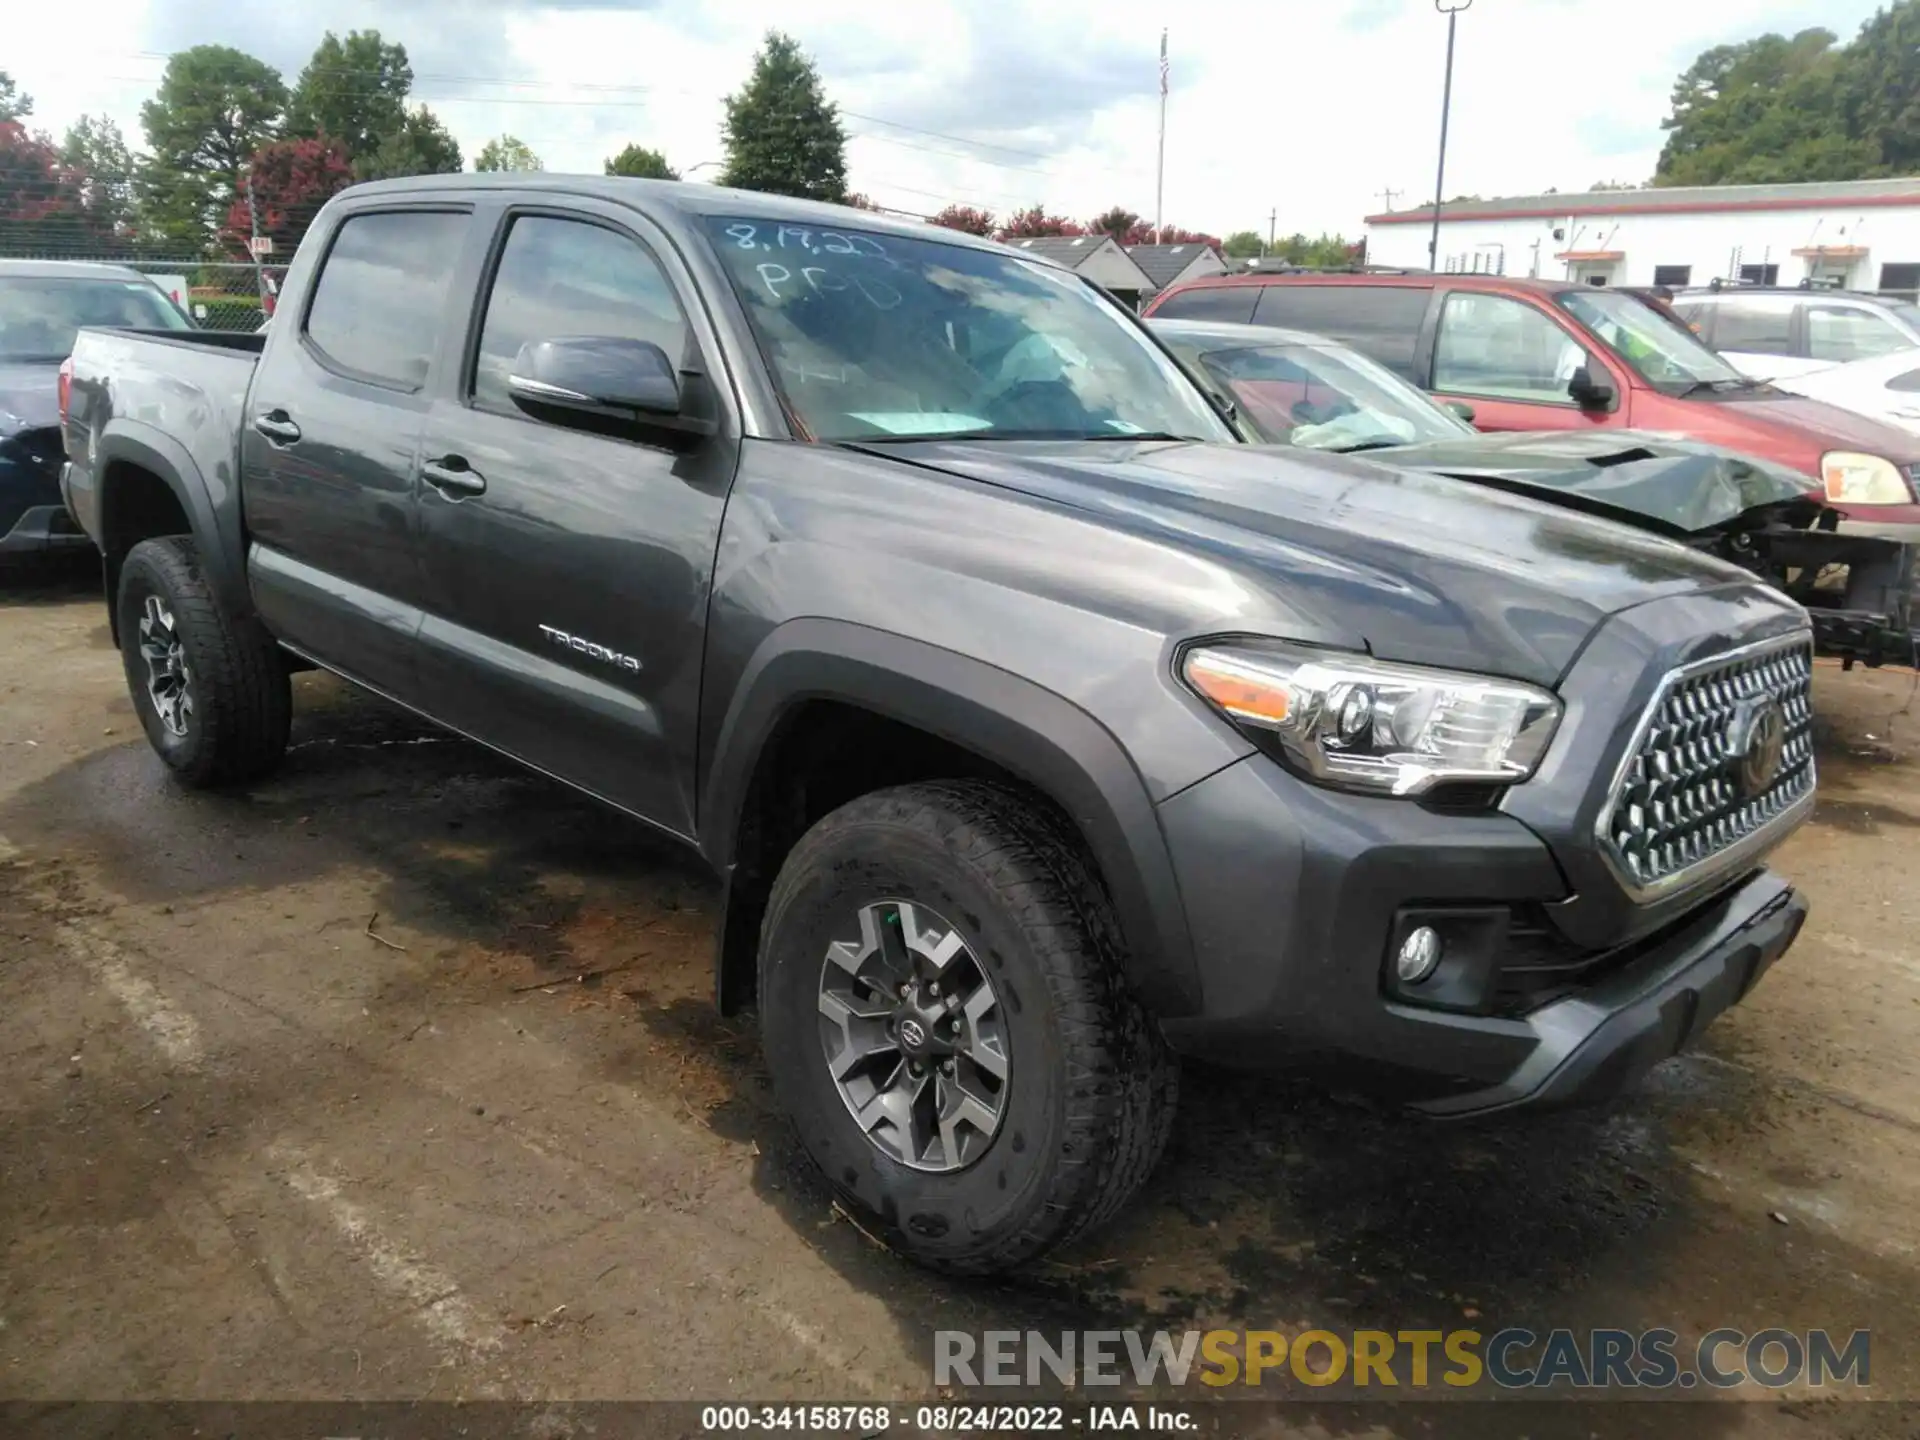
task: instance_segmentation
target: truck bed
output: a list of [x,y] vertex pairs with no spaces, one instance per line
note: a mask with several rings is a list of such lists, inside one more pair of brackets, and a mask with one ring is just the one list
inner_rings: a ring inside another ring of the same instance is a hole
[[267,336],[262,333],[90,328],[79,331],[72,354],[71,399],[63,435],[69,463],[63,490],[72,517],[98,543],[102,538],[98,499],[100,477],[88,463],[98,438],[110,431],[146,445],[176,451],[183,448],[209,487],[231,488],[237,475],[237,453],[249,387]]

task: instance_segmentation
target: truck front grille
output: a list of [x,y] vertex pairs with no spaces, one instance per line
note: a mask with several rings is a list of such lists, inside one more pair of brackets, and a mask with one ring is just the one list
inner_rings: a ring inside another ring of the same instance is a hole
[[1810,699],[1812,646],[1806,634],[1794,634],[1671,671],[1650,704],[1602,814],[1599,841],[1622,883],[1636,898],[1647,899],[1697,883],[1764,847],[1776,831],[1800,819],[1815,788]]

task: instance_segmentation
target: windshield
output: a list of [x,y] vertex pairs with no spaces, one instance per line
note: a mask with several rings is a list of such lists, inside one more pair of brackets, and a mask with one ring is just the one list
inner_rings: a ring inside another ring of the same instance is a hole
[[1655,387],[1709,385],[1741,386],[1748,383],[1732,365],[1710,349],[1691,332],[1637,298],[1597,287],[1561,293],[1559,303],[1627,364]]
[[191,328],[189,322],[162,292],[149,283],[134,280],[27,278],[0,278],[0,362],[61,361],[71,353],[77,330],[84,326],[155,328],[182,330]]
[[1177,352],[1200,366],[1216,386],[1233,398],[1246,425],[1265,443],[1334,450],[1456,439],[1478,432],[1434,403],[1424,394],[1363,356],[1334,348],[1289,344],[1206,350],[1176,339],[1171,341]]
[[964,436],[985,438],[1116,438],[1160,434],[1230,443],[1235,437],[1189,377],[1096,291],[1074,276],[1017,256],[916,238],[722,217],[708,220],[711,236],[787,405],[812,438],[830,441]]

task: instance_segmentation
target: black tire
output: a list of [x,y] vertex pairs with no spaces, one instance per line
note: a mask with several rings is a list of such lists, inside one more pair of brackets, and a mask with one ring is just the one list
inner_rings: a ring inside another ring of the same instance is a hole
[[[911,784],[861,797],[820,820],[791,851],[773,887],[761,936],[759,1002],[764,1050],[777,1094],[811,1157],[855,1213],[872,1222],[895,1248],[921,1263],[952,1272],[987,1273],[1016,1267],[1112,1217],[1143,1183],[1165,1147],[1177,1103],[1178,1068],[1157,1027],[1123,982],[1120,938],[1105,893],[1063,825],[1017,791],[978,781]],[[830,1074],[820,1035],[820,983],[828,945],[856,921],[861,907],[890,898],[933,907],[963,939],[1001,995],[1009,1063],[1003,1117],[982,1153],[961,1169],[929,1174],[881,1150],[856,1122]]]
[[[153,748],[181,780],[196,787],[239,784],[262,778],[279,764],[287,745],[291,714],[290,676],[281,653],[255,620],[230,615],[214,596],[202,573],[193,541],[186,536],[146,540],[133,547],[122,566],[116,604],[123,663],[135,709]],[[192,711],[182,718],[183,734],[168,727],[149,687],[148,663],[142,652],[141,622],[153,597],[170,612],[186,664]]]

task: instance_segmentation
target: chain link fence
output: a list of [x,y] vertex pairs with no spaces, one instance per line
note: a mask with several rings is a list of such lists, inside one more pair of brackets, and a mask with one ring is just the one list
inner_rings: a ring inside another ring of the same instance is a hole
[[56,256],[0,251],[0,258],[113,265],[143,274],[171,297],[200,329],[245,333],[259,329],[271,312],[287,267],[239,262],[192,259],[141,258],[65,253]]

